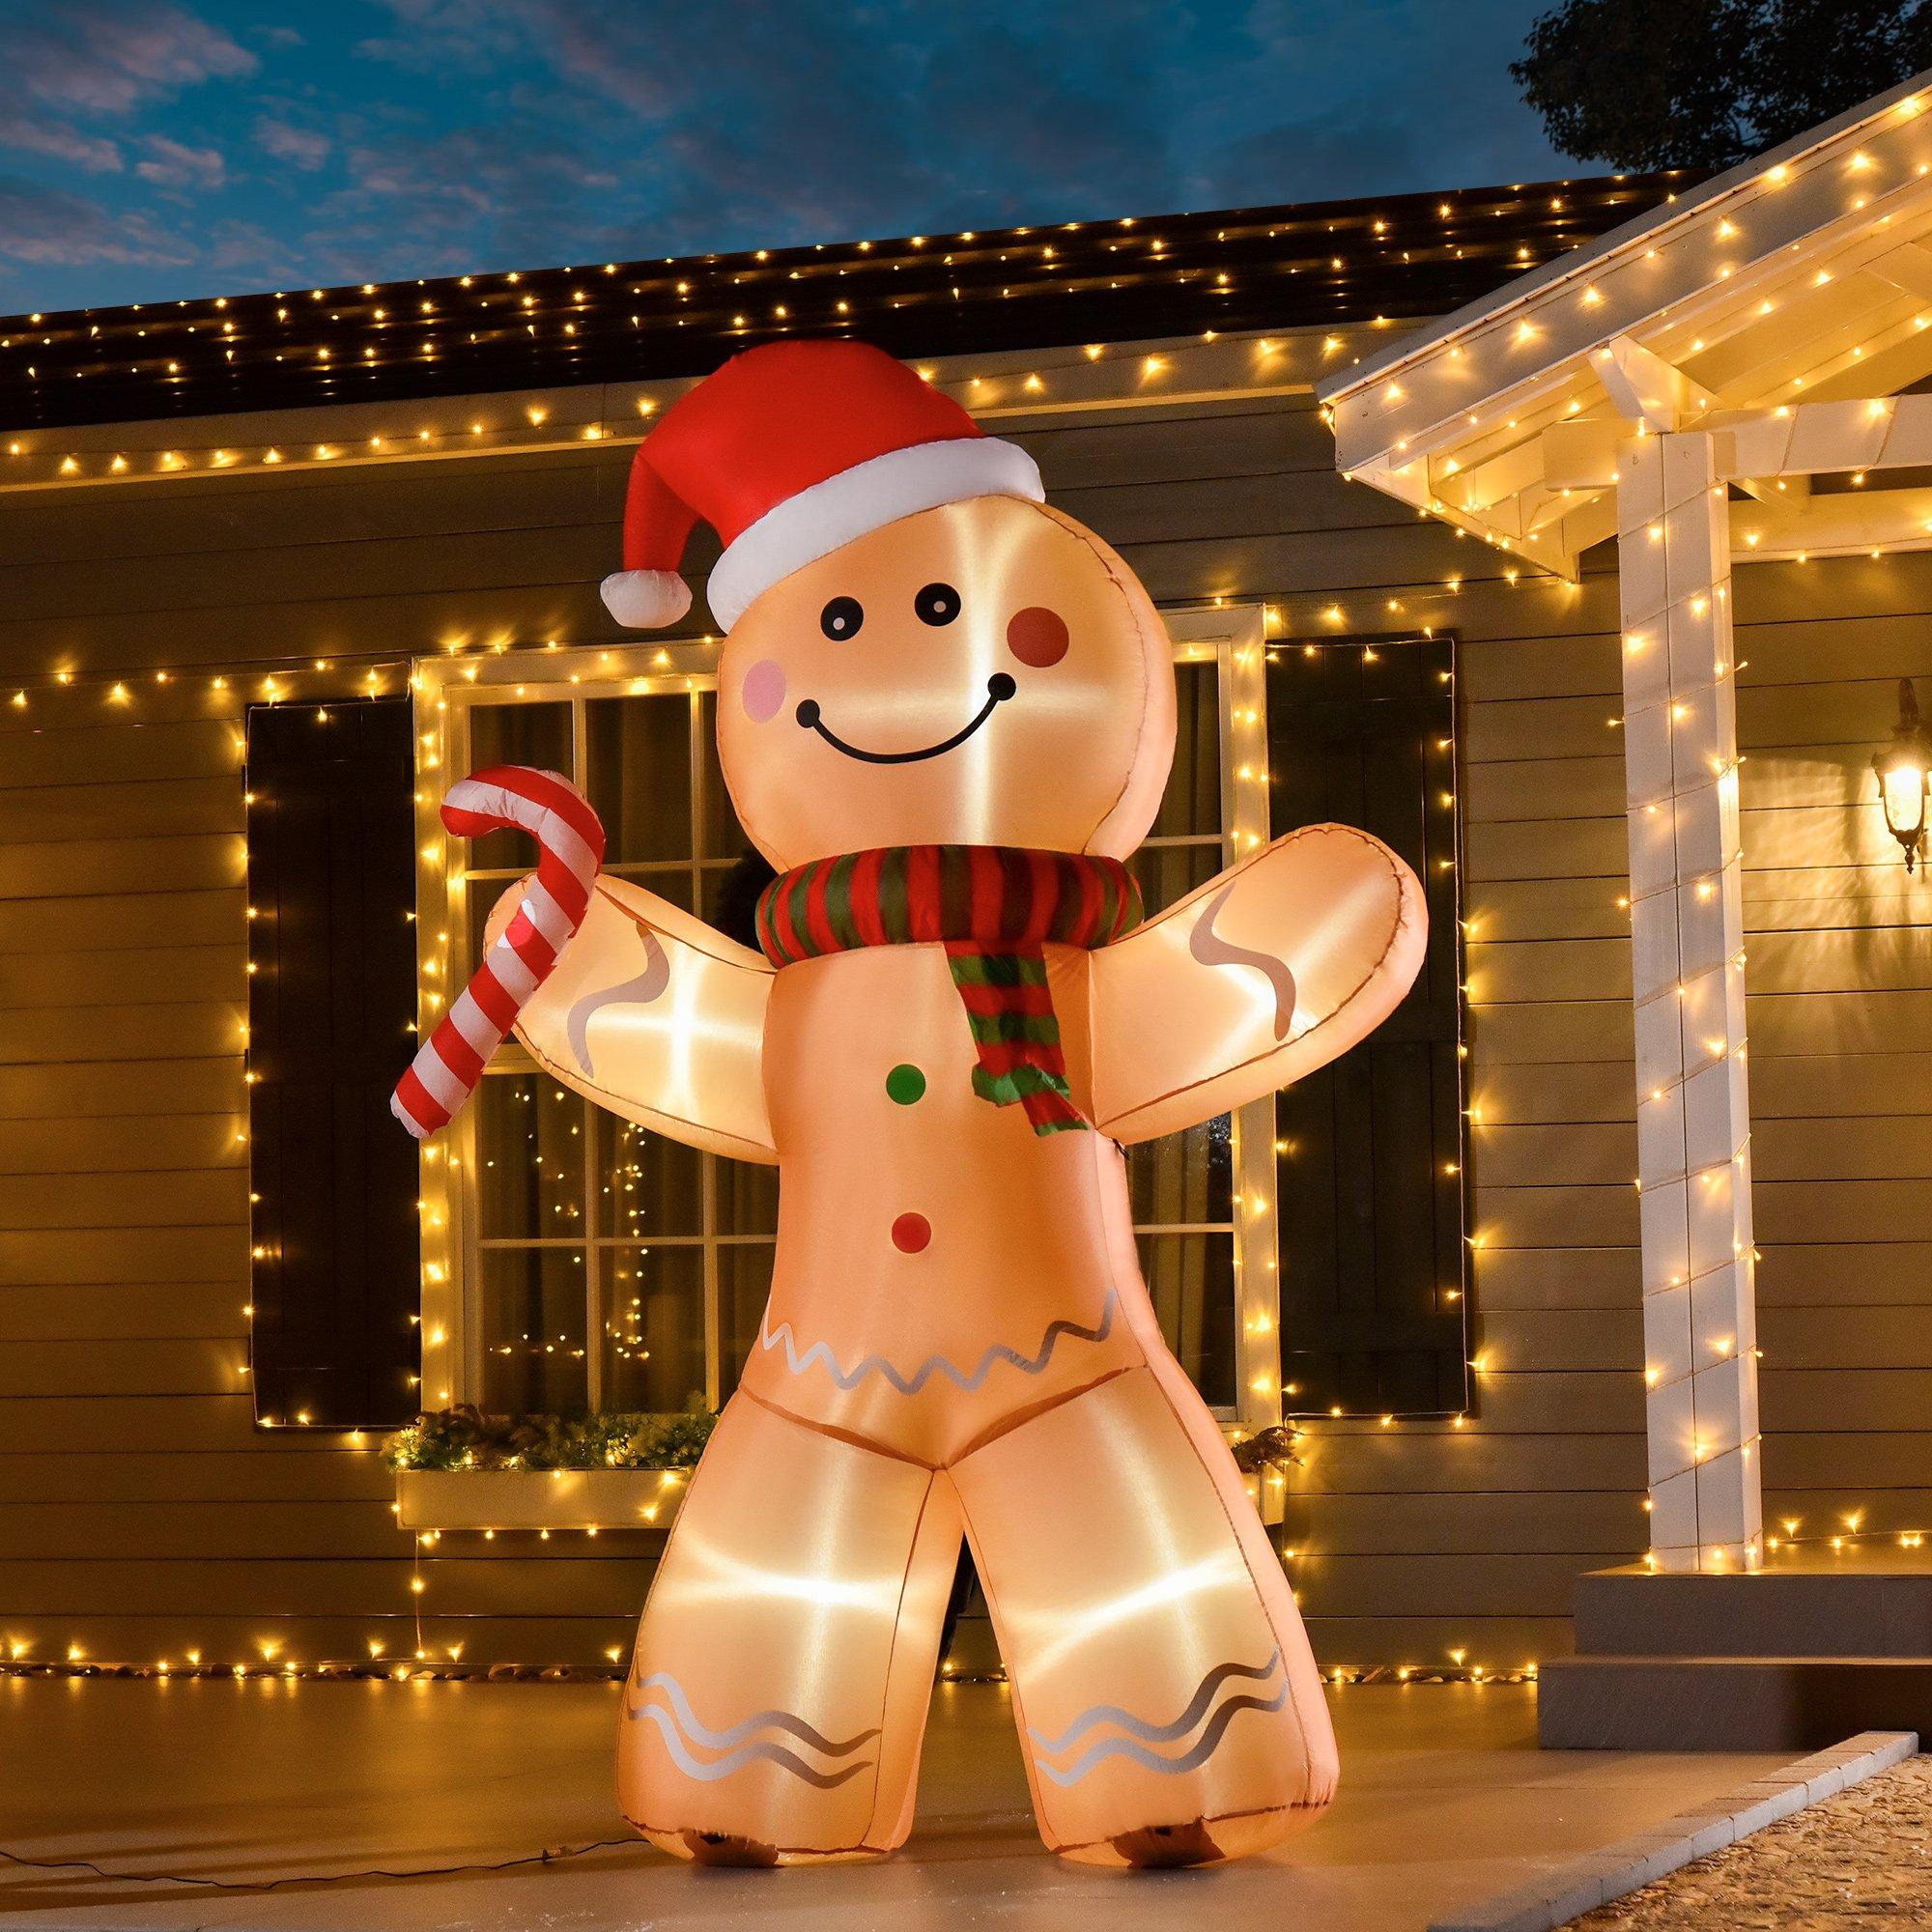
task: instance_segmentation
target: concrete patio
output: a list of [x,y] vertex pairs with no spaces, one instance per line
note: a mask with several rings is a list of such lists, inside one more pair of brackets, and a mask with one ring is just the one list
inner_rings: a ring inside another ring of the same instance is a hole
[[[610,1758],[617,1688],[600,1685],[8,1678],[0,1684],[0,1848],[16,1860],[91,1861],[105,1870],[13,1866],[0,1872],[0,1912],[23,1931],[167,1932],[197,1926],[285,1932],[423,1932],[445,1927],[688,1928],[752,1918],[803,1932],[953,1926],[1152,1928],[1198,1917],[1227,1931],[1321,1926],[1323,1932],[1420,1932],[1427,1922],[1720,1794],[1781,1760],[1769,1756],[1539,1752],[1533,1687],[1459,1684],[1344,1688],[1332,1693],[1345,1762],[1343,1794],[1329,1816],[1274,1859],[1205,1871],[1131,1875],[1067,1866],[1043,1852],[1034,1834],[1003,1686],[951,1683],[938,1689],[912,1844],[889,1862],[776,1874],[691,1870],[628,1838],[611,1806]],[[147,1883],[131,1875],[163,1871],[245,1888]],[[549,1865],[542,1852],[620,1840]]]

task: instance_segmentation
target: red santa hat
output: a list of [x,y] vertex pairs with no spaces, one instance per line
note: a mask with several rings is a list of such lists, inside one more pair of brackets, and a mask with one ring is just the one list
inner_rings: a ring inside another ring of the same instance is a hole
[[958,404],[885,353],[854,341],[798,341],[756,347],[734,357],[678,400],[639,446],[630,472],[623,531],[623,570],[603,581],[603,600],[619,623],[643,630],[675,622],[690,608],[691,591],[679,573],[687,538],[699,518],[715,526],[724,548],[708,584],[708,602],[719,624],[727,631],[759,594],[783,578],[870,530],[926,509],[983,496],[1044,497],[1037,466],[1017,445],[985,436]]

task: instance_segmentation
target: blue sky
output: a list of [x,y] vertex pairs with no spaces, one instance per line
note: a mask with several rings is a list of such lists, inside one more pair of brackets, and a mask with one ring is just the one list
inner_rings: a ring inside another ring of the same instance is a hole
[[221,0],[0,0],[0,312],[1236,205],[1491,184],[1577,171],[1553,155],[1505,71],[1542,0],[338,0],[328,6]]

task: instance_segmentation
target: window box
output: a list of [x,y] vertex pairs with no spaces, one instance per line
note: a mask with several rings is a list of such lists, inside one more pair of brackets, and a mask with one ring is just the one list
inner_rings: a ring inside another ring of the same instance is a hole
[[692,1470],[634,1468],[539,1470],[534,1469],[405,1469],[396,1471],[400,1524],[412,1530],[666,1529],[677,1516]]

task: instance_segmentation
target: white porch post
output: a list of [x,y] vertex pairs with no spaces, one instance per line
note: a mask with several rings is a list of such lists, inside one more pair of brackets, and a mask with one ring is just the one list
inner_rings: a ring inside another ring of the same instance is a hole
[[1637,437],[1621,447],[1617,484],[1634,986],[1652,1565],[1667,1569],[1755,1567],[1762,1548],[1740,838],[1728,505],[1708,433]]

